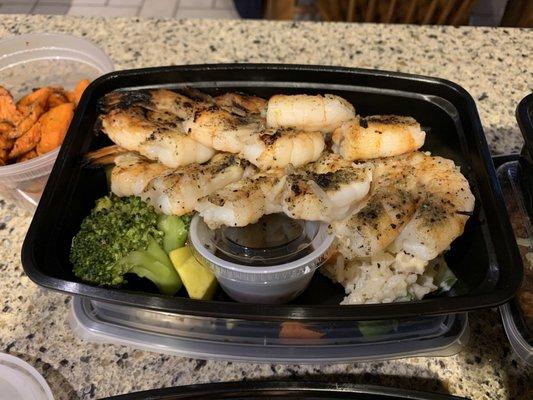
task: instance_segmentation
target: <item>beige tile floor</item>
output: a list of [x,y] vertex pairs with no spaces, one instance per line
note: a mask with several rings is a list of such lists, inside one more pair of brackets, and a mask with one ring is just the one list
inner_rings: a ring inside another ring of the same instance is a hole
[[225,19],[240,18],[231,0],[0,0],[0,14],[48,14],[98,16],[136,16],[166,18],[198,18]]

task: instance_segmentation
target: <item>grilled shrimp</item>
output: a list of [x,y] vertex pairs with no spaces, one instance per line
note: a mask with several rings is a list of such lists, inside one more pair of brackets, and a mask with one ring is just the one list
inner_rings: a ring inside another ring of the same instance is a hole
[[[403,226],[407,224],[416,210],[417,200],[413,194],[413,190],[416,184],[415,175],[415,169],[411,162],[412,155],[374,161],[373,180],[369,198],[363,208],[343,220],[332,222],[333,231],[338,238],[339,250],[346,258],[365,257],[372,256],[381,251],[394,241],[399,234]],[[421,153],[415,153],[417,157]]]
[[140,195],[143,200],[151,203],[155,208],[165,214],[183,215],[195,210],[198,200],[240,179],[244,172],[245,163],[235,155],[219,153],[215,155],[210,161],[204,164],[191,164],[175,170],[169,170],[151,180]]
[[365,207],[345,220],[333,223],[332,227],[339,240],[339,251],[347,258],[372,256],[387,248],[394,252],[403,251],[425,260],[431,260],[447,248],[453,240],[462,234],[469,214],[473,209],[475,200],[470,190],[468,182],[451,160],[431,156],[418,152],[375,161],[374,180],[369,199]]
[[190,134],[192,138],[213,149],[237,154],[241,152],[244,141],[254,134],[261,132],[264,126],[262,114],[266,104],[266,100],[253,96],[249,96],[237,93],[229,93],[213,98],[198,91],[194,91],[195,102],[191,113],[183,117],[183,128]]
[[[291,129],[264,129],[264,118],[266,111],[267,101],[262,98],[235,93],[228,93],[213,99],[219,109],[211,108],[197,115],[197,124],[191,128],[191,132],[201,140],[217,149],[236,153],[262,170],[282,168],[290,164],[297,167],[317,159],[324,148],[325,144],[322,134],[317,131],[313,132],[299,131]],[[208,133],[202,129],[207,126],[213,128]],[[200,132],[204,132],[208,136],[200,138]]]
[[139,107],[145,110],[167,113],[176,116],[176,121],[192,118],[197,102],[186,96],[169,90],[159,89],[155,90],[115,91],[107,94],[100,103],[100,106],[105,113],[115,109],[120,109],[124,110],[130,107]]
[[165,214],[184,215],[194,210],[199,199],[212,193],[241,178],[248,163],[231,154],[218,153],[206,163],[202,164],[195,163],[175,169],[167,167],[159,163],[149,160],[141,155],[118,148],[106,149],[91,157],[91,162],[98,164],[115,164],[111,173],[111,191],[119,196],[126,196],[135,195],[152,204],[156,209]]
[[257,97],[234,93],[230,93],[214,98],[197,92],[194,100],[181,94],[166,90],[151,90],[131,92],[114,92],[107,95],[103,103],[106,114],[101,118],[103,130],[116,144],[174,168],[196,162],[206,162],[217,150],[236,154],[262,169],[285,167],[290,163],[297,166],[316,160],[325,146],[321,132],[311,132],[265,129],[265,119],[266,101]]
[[426,156],[417,166],[417,180],[419,201],[415,215],[403,229],[392,245],[392,250],[403,251],[425,260],[431,260],[448,248],[453,241],[463,233],[465,225],[474,208],[475,199],[466,180],[452,160],[439,157]]
[[111,191],[118,196],[127,196],[134,195],[139,196],[143,191],[151,180],[171,169],[162,164],[155,162],[151,162],[137,153],[129,152],[117,155],[114,159],[115,165],[111,172]]
[[273,132],[265,132],[259,135],[252,135],[245,141],[240,153],[243,157],[262,170],[287,167],[290,163],[293,167],[299,167],[318,159],[325,147],[325,142],[322,133],[317,131],[313,132],[297,131],[288,129],[284,130],[277,130]]
[[262,216],[283,211],[291,218],[329,222],[342,217],[358,205],[368,192],[372,175],[370,165],[356,165],[333,154],[324,154],[317,162],[307,165],[305,169],[296,169],[287,175],[282,169],[258,172],[226,187],[201,200],[197,208],[209,228],[216,228],[223,225],[241,227],[258,221]]
[[382,157],[388,157],[416,151],[424,144],[425,134],[416,120],[410,117],[387,115],[376,115],[363,118],[356,118],[343,124],[335,130],[332,136],[333,143],[332,150],[348,160],[364,160]]
[[325,146],[323,133],[332,131],[343,122],[355,116],[353,106],[340,97],[332,95],[321,96],[297,95],[292,96],[282,95],[273,96],[266,105],[264,100],[251,96],[230,93],[214,99],[218,107],[210,106],[197,111],[193,120],[185,121],[184,126],[195,140],[214,149],[238,154],[262,170],[282,168],[290,164],[298,167],[317,160]]
[[291,218],[329,222],[344,218],[355,210],[368,193],[372,179],[372,168],[370,164],[357,164],[344,160],[337,154],[325,153],[315,162],[308,165],[303,169],[297,169],[288,175],[281,201],[283,211]]
[[203,145],[196,141],[184,131],[181,125],[181,121],[186,118],[190,118],[194,113],[192,100],[173,92],[164,90],[155,90],[151,91],[113,92],[104,98],[104,108],[106,113],[101,116],[102,129],[114,143],[130,151],[136,151],[149,159],[158,161],[172,169],[193,163],[202,163],[210,159],[216,153],[213,149]]
[[353,106],[344,99],[338,96],[330,94],[320,95],[274,95],[269,99],[266,114],[266,122],[268,127],[273,128],[291,128],[306,131],[319,131],[323,133],[327,133],[332,132],[343,123],[355,117],[355,111]]
[[153,178],[157,177],[171,169],[158,162],[154,162],[135,152],[131,152],[116,145],[104,147],[86,154],[85,161],[86,165],[99,166],[113,165],[110,176],[110,181],[111,191],[118,196],[139,196]]
[[256,222],[264,215],[281,212],[279,196],[283,188],[285,178],[283,170],[277,170],[266,172],[256,172],[215,192],[200,200],[196,208],[209,228],[214,229],[224,226],[242,227]]
[[263,170],[269,169],[282,168],[290,164],[300,166],[317,159],[325,147],[324,136],[319,132],[296,131],[289,129],[265,129],[262,117],[253,113],[257,110],[252,106],[252,112],[242,115],[240,107],[237,113],[229,111],[230,109],[213,106],[197,110],[193,119],[184,121],[183,126],[189,132],[191,137],[206,146],[218,150],[237,154]]
[[262,131],[262,127],[260,121],[253,117],[236,114],[215,105],[207,107],[199,107],[195,112],[194,117],[183,122],[183,127],[185,131],[189,132],[190,136],[203,145],[219,151],[223,151],[237,154],[242,151],[245,140],[254,135],[259,135]]

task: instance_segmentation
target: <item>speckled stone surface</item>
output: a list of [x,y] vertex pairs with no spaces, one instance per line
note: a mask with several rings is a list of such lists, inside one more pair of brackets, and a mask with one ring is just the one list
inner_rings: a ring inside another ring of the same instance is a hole
[[[63,32],[86,37],[101,46],[115,62],[117,69],[158,65],[217,62],[272,62],[305,63],[375,68],[437,76],[455,81],[467,89],[475,99],[493,152],[504,153],[520,150],[521,141],[514,117],[515,104],[533,88],[533,31],[512,29],[428,27],[269,22],[152,20],[0,15],[0,38],[28,32]],[[297,366],[216,362],[161,355],[122,346],[87,343],[75,337],[67,324],[70,297],[39,288],[25,276],[20,261],[20,248],[31,217],[12,204],[0,200],[0,350],[16,355],[34,365],[44,376],[58,399],[95,398],[138,390],[196,383],[264,378],[321,380],[370,383],[443,392],[478,399],[529,399],[533,372],[513,354],[507,341],[497,311],[491,310],[470,313],[472,338],[461,354],[445,358],[421,357],[389,361],[350,364]]]

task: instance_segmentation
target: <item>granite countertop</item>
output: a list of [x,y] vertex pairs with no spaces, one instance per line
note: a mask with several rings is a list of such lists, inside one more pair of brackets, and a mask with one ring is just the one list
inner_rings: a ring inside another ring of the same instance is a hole
[[[56,16],[0,16],[0,37],[31,32],[63,32],[85,37],[97,44],[114,60],[117,69],[158,65],[227,62],[274,62],[337,65],[381,69],[437,76],[455,81],[469,91],[476,101],[491,148],[495,154],[517,152],[522,143],[514,117],[515,105],[533,88],[533,30],[511,29],[395,26],[367,24],[167,20],[128,18],[103,19]],[[371,383],[424,390],[446,392],[475,399],[527,398],[528,385],[533,380],[533,372],[512,353],[496,310],[473,312],[470,317],[472,335],[470,342],[460,354],[446,358],[420,357],[382,362],[324,365],[276,365],[204,361],[157,354],[117,345],[88,343],[75,337],[66,323],[71,297],[38,288],[23,272],[19,255],[23,238],[30,222],[30,216],[5,200],[0,201],[0,350],[20,357],[36,367],[44,375],[57,399],[77,398],[90,399],[145,389],[196,383],[265,378],[322,380]]]

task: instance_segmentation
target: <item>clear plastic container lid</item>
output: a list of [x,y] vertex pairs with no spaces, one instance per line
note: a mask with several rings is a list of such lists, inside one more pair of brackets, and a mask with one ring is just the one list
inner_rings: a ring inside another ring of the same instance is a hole
[[327,224],[309,221],[294,220],[282,214],[266,215],[254,224],[239,228],[227,227],[214,230],[209,229],[198,214],[192,218],[189,235],[189,240],[197,258],[212,268],[217,276],[240,281],[272,283],[278,281],[286,281],[315,271],[327,259],[328,253],[335,237],[329,233]]
[[516,316],[512,310],[511,305],[508,303],[500,306],[500,310],[502,317],[503,325],[512,348],[517,355],[528,364],[533,366],[533,348],[524,337],[518,328],[515,320]]
[[[498,168],[497,173],[517,242],[521,249],[525,271],[525,279],[531,276],[532,272],[526,270],[531,268],[531,263],[528,259],[528,254],[533,255],[533,228],[525,204],[523,195],[524,193],[520,180],[520,171],[521,167],[519,161],[511,161],[505,163]],[[533,347],[528,340],[528,330],[524,323],[516,304],[508,303],[500,307],[504,327],[512,348],[519,357],[529,364],[533,366]],[[520,290],[527,290],[527,286],[523,286]]]
[[88,341],[121,344],[156,352],[197,358],[257,362],[296,363],[327,363],[372,360],[381,360],[419,355],[448,356],[458,353],[468,341],[469,333],[467,314],[435,316],[379,321],[332,321],[311,323],[243,320],[182,315],[96,301],[76,296],[72,302],[69,323],[75,334]]
[[[103,51],[93,44],[84,39],[68,35],[58,34],[38,33],[10,37],[0,41],[0,85],[8,89],[16,100],[29,93],[36,88],[44,86],[61,86],[69,90],[73,89],[79,80],[86,78],[92,80],[103,74],[113,71],[113,63]],[[12,200],[30,211],[34,211],[38,202],[59,151],[59,148],[28,161],[0,167],[0,196]]]

